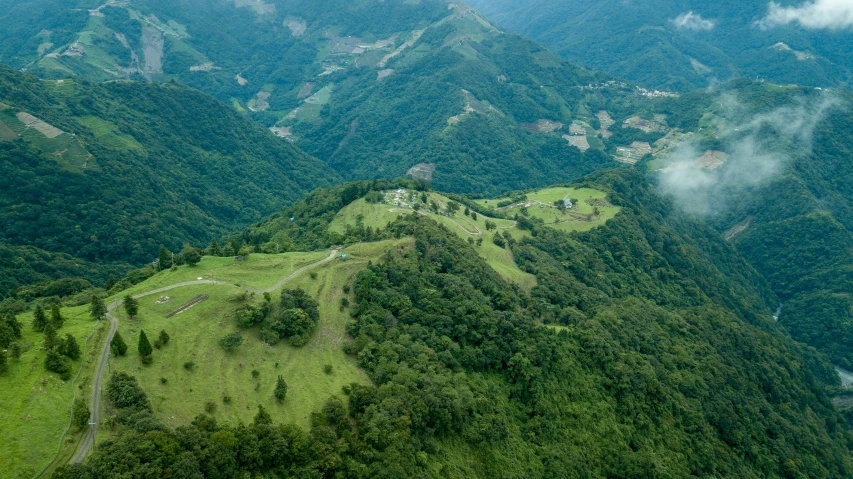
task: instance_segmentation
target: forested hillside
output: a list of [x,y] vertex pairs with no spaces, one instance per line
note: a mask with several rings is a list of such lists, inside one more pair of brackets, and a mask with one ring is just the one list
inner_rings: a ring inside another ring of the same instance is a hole
[[[762,0],[703,2],[694,0],[625,2],[616,0],[469,0],[471,4],[499,25],[534,39],[569,60],[651,88],[686,91],[742,77],[782,84],[796,84],[812,86],[832,86],[849,85],[851,81],[853,41],[845,2],[768,1]],[[773,21],[769,4],[796,8],[805,23]],[[815,3],[822,4],[818,9],[806,7]]]
[[852,329],[853,302],[849,295],[853,265],[853,213],[850,160],[853,141],[850,111],[853,96],[841,89],[829,92],[808,88],[788,88],[743,81],[702,92],[694,92],[675,99],[662,99],[655,108],[668,115],[669,123],[678,127],[667,138],[680,136],[676,147],[651,155],[637,165],[657,181],[665,194],[673,194],[679,206],[707,221],[735,246],[769,282],[781,302],[777,315],[794,337],[827,353],[838,366],[853,367]]
[[[610,171],[588,177],[582,185],[606,191],[610,201],[623,209],[605,224],[586,233],[565,233],[534,221],[525,237],[505,243],[522,268],[536,276],[538,284],[530,291],[508,284],[478,255],[478,247],[421,214],[401,215],[384,230],[413,240],[409,247],[396,247],[361,271],[345,289],[354,298],[344,348],[370,376],[370,384],[353,384],[315,409],[308,432],[294,425],[274,425],[268,410],[260,408],[251,424],[223,424],[202,413],[189,425],[173,429],[153,413],[151,393],[125,372],[113,375],[105,395],[114,409],[117,434],[84,463],[57,471],[55,478],[110,478],[144,474],[161,477],[236,477],[273,474],[294,477],[622,477],[626,478],[739,477],[846,477],[853,473],[849,434],[825,393],[826,384],[837,381],[830,365],[811,350],[795,343],[770,319],[775,298],[761,278],[719,235],[659,197],[639,173]],[[386,186],[365,183],[316,194],[342,206]]]
[[[221,99],[327,163],[345,179],[400,177],[410,171],[444,190],[488,194],[568,180],[612,164],[593,128],[570,132],[572,122],[595,123],[595,113],[605,108],[616,114],[643,96],[633,86],[610,82],[606,76],[573,66],[527,39],[503,33],[461,2],[442,0],[367,2],[282,0],[266,2],[199,1],[79,2],[79,11],[54,0],[30,0],[9,9],[1,21],[18,25],[14,31],[0,32],[0,60],[50,79],[74,75],[95,80],[123,78],[153,81],[175,79]],[[63,17],[35,12],[68,12]]]
[[[100,282],[117,268],[100,269],[91,263],[139,264],[154,260],[161,244],[179,251],[184,243],[206,244],[211,237],[252,223],[319,185],[328,184],[338,178],[316,160],[205,94],[174,84],[150,85],[132,82],[92,84],[75,80],[45,81],[4,68],[0,70],[0,224],[0,241],[15,251],[17,246],[34,247],[43,252],[28,260],[26,254],[3,263],[2,295],[27,282],[79,275]],[[72,269],[64,265],[72,260],[52,254],[61,253],[77,258]]]

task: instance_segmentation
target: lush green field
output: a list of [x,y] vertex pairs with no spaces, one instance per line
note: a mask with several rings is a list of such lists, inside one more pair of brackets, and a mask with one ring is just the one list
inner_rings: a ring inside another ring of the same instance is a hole
[[[608,220],[614,217],[620,208],[611,205],[606,200],[606,193],[588,188],[574,188],[557,187],[538,190],[527,194],[527,200],[518,202],[508,207],[499,209],[508,215],[523,214],[522,210],[526,208],[529,217],[542,219],[547,226],[563,231],[588,231],[603,224]],[[554,202],[570,198],[574,204],[572,209],[561,210],[555,207]],[[500,200],[479,200],[478,203],[488,206],[493,206]]]
[[[378,261],[387,250],[408,244],[409,239],[355,245],[346,249],[347,260],[337,259],[310,270],[316,277],[305,271],[286,284],[285,288],[302,288],[318,301],[320,306],[320,323],[310,342],[301,348],[293,348],[284,341],[272,347],[259,341],[257,329],[240,330],[246,342],[232,353],[226,353],[218,344],[220,338],[237,329],[233,313],[244,302],[242,288],[226,285],[193,285],[141,298],[139,320],[131,321],[119,310],[120,332],[129,347],[127,357],[111,358],[111,370],[125,371],[136,376],[149,395],[156,415],[171,426],[187,424],[211,403],[215,404],[212,415],[219,420],[232,423],[252,421],[258,404],[264,405],[276,422],[293,422],[307,427],[310,413],[332,395],[340,395],[342,386],[355,382],[368,382],[367,377],[342,350],[348,311],[340,309],[343,285],[352,283],[356,273],[370,261]],[[134,288],[136,293],[195,278],[199,271],[218,271],[217,279],[249,278],[256,267],[263,279],[252,283],[256,288],[274,284],[302,265],[313,263],[329,255],[324,253],[289,253],[281,255],[253,255],[248,262],[229,267],[223,263],[225,259],[207,257],[196,267],[181,266],[177,271],[163,272]],[[144,330],[152,343],[162,329],[172,337],[169,344],[154,352],[152,365],[143,365],[136,350],[140,330]],[[271,396],[278,375],[282,375],[288,385],[287,399],[281,405]],[[209,299],[171,318],[164,316],[201,294],[209,295]],[[173,298],[165,303],[156,302],[164,294]],[[323,372],[326,364],[334,367],[330,375]],[[191,361],[196,365],[189,370],[183,366]],[[271,294],[277,304],[279,294],[277,290]],[[258,377],[253,379],[252,370],[258,371]]]
[[[463,239],[483,240],[482,245],[476,251],[500,274],[506,279],[529,289],[536,284],[535,277],[520,270],[513,259],[512,254],[508,249],[499,247],[490,240],[494,233],[486,231],[486,221],[488,220],[496,224],[500,231],[510,231],[514,237],[520,237],[529,233],[515,228],[515,222],[503,219],[489,218],[479,214],[476,220],[464,214],[464,209],[450,216],[445,209],[450,200],[441,194],[432,192],[427,194],[427,202],[422,204],[419,212],[444,225]],[[347,225],[355,225],[360,214],[365,227],[382,228],[402,215],[410,214],[414,211],[411,207],[398,205],[391,203],[368,203],[363,197],[346,207],[333,219],[329,230],[343,234]],[[420,200],[411,196],[411,192],[407,191],[403,196],[403,202],[407,205],[411,205],[413,199]],[[443,213],[435,214],[429,208],[430,202],[434,202]],[[386,193],[386,201],[391,201],[391,196]]]
[[301,253],[294,252],[275,255],[257,253],[249,255],[245,260],[238,262],[232,257],[217,257],[205,256],[200,263],[192,267],[180,267],[175,270],[166,270],[129,290],[130,293],[135,294],[178,283],[196,280],[200,278],[207,280],[214,280],[232,283],[251,289],[265,289],[272,286],[298,269],[321,260],[329,255],[328,251]]
[[[71,408],[76,388],[76,395],[88,401],[91,394],[89,386],[106,328],[107,322],[96,323],[91,320],[86,307],[76,307],[61,310],[66,322],[58,332],[59,338],[72,333],[84,353],[81,359],[73,362],[72,381],[63,381],[55,374],[47,371],[44,365],[46,353],[41,349],[44,338],[42,333],[34,332],[31,326],[32,315],[28,313],[17,317],[24,327],[21,343],[27,346],[19,361],[9,358],[9,372],[0,378],[0,435],[3,439],[0,443],[0,476],[7,478],[30,478],[47,466],[58,452],[61,437],[69,425]],[[81,435],[71,430],[62,443],[61,457],[71,456]]]

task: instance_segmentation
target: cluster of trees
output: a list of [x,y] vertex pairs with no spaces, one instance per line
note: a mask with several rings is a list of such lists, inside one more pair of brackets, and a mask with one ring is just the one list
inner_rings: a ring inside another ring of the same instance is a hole
[[[273,345],[284,339],[288,340],[290,344],[297,347],[305,345],[316,328],[319,321],[319,304],[302,289],[285,289],[281,291],[280,301],[277,307],[273,306],[271,297],[267,292],[264,296],[264,300],[258,303],[249,303],[239,308],[235,314],[235,319],[238,326],[245,329],[259,327],[259,338],[267,344]],[[242,344],[242,337],[239,332],[234,332],[223,338],[221,345],[226,349],[233,349]]]
[[[730,477],[845,477],[853,473],[849,444],[853,440],[823,389],[834,373],[822,357],[790,340],[768,317],[775,298],[758,274],[710,229],[682,215],[657,197],[639,174],[625,171],[598,175],[585,185],[605,190],[623,212],[607,224],[584,234],[568,234],[533,224],[530,238],[509,245],[521,268],[537,276],[538,285],[529,293],[504,281],[463,239],[426,217],[411,214],[390,226],[414,238],[414,248],[389,256],[359,273],[352,287],[354,298],[345,350],[355,356],[372,380],[372,385],[349,385],[314,412],[308,433],[291,425],[274,426],[262,408],[251,425],[222,426],[203,414],[190,425],[171,430],[152,418],[136,387],[126,386],[139,405],[133,413],[121,413],[122,431],[84,464],[58,471],[57,478],[119,477],[133,469],[159,475],[331,477],[415,477],[442,469],[454,477],[562,477],[569,471],[576,476],[640,478],[720,475]],[[273,396],[287,392],[277,383]]]
[[73,335],[67,333],[64,338],[59,337],[58,333],[65,321],[57,304],[51,309],[49,317],[39,302],[34,309],[32,326],[35,331],[44,333],[43,348],[47,353],[45,360],[45,366],[48,371],[58,374],[63,381],[71,378],[71,362],[80,359],[81,351],[79,345]]

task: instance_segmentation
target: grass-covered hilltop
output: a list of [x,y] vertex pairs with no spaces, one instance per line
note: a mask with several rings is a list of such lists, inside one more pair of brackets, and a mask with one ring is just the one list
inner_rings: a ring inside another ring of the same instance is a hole
[[[317,190],[263,222],[213,242],[205,249],[162,258],[164,270],[142,269],[115,285],[102,301],[105,320],[94,322],[88,305],[61,304],[59,324],[50,309],[5,320],[20,326],[21,355],[7,358],[1,382],[6,415],[2,456],[13,477],[30,477],[44,466],[56,478],[169,477],[570,477],[844,477],[851,474],[850,434],[828,398],[837,377],[823,357],[791,340],[771,318],[777,300],[764,279],[714,231],[674,209],[639,174],[625,170],[598,173],[578,183],[481,199],[439,193],[416,181],[366,181]],[[75,464],[87,442],[87,426],[76,418],[61,443],[56,441],[72,416],[72,398],[86,406],[98,381],[104,385],[96,408],[100,419],[91,456]],[[75,382],[62,382],[44,368],[52,354]],[[65,356],[69,334],[82,350],[78,360]],[[31,405],[50,396],[54,406],[37,411]],[[108,367],[101,371],[97,360],[106,345]],[[44,350],[51,335],[60,343]],[[111,322],[118,326],[108,346]]]

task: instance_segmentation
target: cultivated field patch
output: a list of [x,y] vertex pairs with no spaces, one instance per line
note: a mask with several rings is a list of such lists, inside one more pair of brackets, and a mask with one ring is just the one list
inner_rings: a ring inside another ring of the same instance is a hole
[[550,133],[562,129],[564,125],[562,123],[545,119],[540,119],[535,123],[522,123],[521,126],[531,133],[536,134],[541,134]]
[[32,115],[25,112],[18,112],[15,117],[28,128],[33,128],[49,139],[55,138],[63,134],[63,131],[47,123]]

